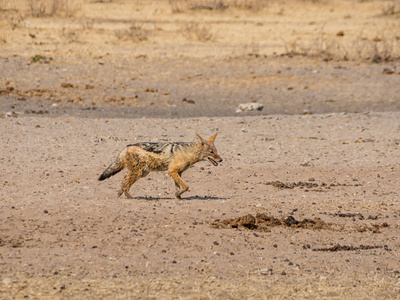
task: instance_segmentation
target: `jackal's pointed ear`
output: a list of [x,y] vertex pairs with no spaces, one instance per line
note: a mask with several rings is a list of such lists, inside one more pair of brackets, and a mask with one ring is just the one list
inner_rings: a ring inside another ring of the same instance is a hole
[[203,144],[206,142],[196,131],[196,135],[200,142]]
[[219,132],[216,133],[208,139],[209,142],[214,143],[214,141],[218,133]]

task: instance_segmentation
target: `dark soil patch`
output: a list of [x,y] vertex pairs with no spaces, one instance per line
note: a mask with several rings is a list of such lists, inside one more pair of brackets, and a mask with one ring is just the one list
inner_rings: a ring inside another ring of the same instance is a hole
[[23,246],[24,239],[21,237],[17,238],[7,238],[9,239],[0,238],[0,247],[7,247],[18,248]]
[[250,214],[243,216],[235,218],[224,219],[222,220],[218,219],[211,223],[211,227],[218,228],[243,228],[260,231],[269,232],[272,227],[280,226],[285,227],[295,228],[320,230],[321,229],[331,229],[331,224],[325,223],[322,219],[318,218],[310,219],[304,219],[301,221],[296,220],[292,215],[288,217],[279,219],[269,215],[260,213],[254,216]]
[[358,232],[365,232],[369,231],[375,233],[381,233],[380,229],[384,228],[389,227],[389,224],[385,222],[384,222],[380,224],[371,224],[370,226],[366,225],[356,226],[355,229]]
[[345,218],[354,218],[352,219],[358,218],[360,220],[364,220],[364,216],[360,213],[334,213],[336,214],[332,214],[333,216]]
[[[271,185],[277,188],[282,189],[292,189],[296,187],[304,188],[314,188],[319,187],[318,183],[310,182],[302,182],[302,181],[290,183],[286,183],[279,181],[269,181],[271,182],[266,182],[266,185]],[[327,186],[324,182],[321,186]]]
[[[269,181],[264,184],[269,185],[271,185],[279,189],[291,189],[298,188],[302,189],[305,188],[310,189],[315,188],[313,189],[319,188],[323,188],[330,189],[331,187],[342,186],[353,186],[353,185],[348,184],[344,183],[331,183],[329,184],[324,182],[319,184],[320,183],[312,182],[299,181],[297,182],[287,183],[279,181]],[[354,186],[360,186],[362,184],[355,184]],[[311,180],[309,181],[314,181],[315,179]]]
[[329,213],[325,212],[322,214],[328,215],[335,216],[333,217],[348,218],[352,218],[354,222],[355,219],[356,221],[356,218],[360,220],[378,220],[380,217],[377,215],[374,216],[370,215],[368,217],[364,217],[364,215],[360,213],[343,213],[339,212],[335,213]]
[[363,250],[378,249],[384,249],[388,251],[392,251],[391,250],[387,245],[361,245],[357,247],[347,245],[343,245],[337,244],[331,247],[321,248],[316,248],[312,250],[315,251],[321,251],[330,252],[349,251]]

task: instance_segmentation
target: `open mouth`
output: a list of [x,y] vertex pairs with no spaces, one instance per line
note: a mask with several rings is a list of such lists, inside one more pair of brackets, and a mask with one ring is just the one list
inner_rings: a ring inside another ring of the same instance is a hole
[[214,160],[212,158],[208,157],[208,159],[214,166],[218,166],[218,163]]

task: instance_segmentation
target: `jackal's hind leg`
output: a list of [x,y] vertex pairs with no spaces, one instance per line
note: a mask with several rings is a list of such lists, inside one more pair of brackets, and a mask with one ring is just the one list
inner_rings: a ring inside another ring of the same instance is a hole
[[[175,193],[177,194],[180,190],[180,186],[174,179],[175,187]],[[178,174],[181,178],[182,176],[182,172],[178,172]]]
[[181,177],[182,172],[177,172],[171,171],[173,172],[168,172],[168,173],[170,176],[175,182],[176,189],[176,193],[175,194],[177,199],[181,199],[181,195],[189,189],[189,187],[187,184]]
[[132,185],[140,178],[142,174],[142,170],[134,172],[132,170],[128,170],[128,172],[124,177],[121,184],[121,188],[118,193],[118,197],[120,197],[124,192],[125,196],[129,199],[132,199],[133,197],[129,194],[129,190]]

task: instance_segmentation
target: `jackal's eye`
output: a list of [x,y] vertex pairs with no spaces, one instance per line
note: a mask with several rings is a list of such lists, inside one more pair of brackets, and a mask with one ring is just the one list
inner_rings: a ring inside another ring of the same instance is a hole
[[210,153],[213,154],[215,152],[212,150],[210,150]]

